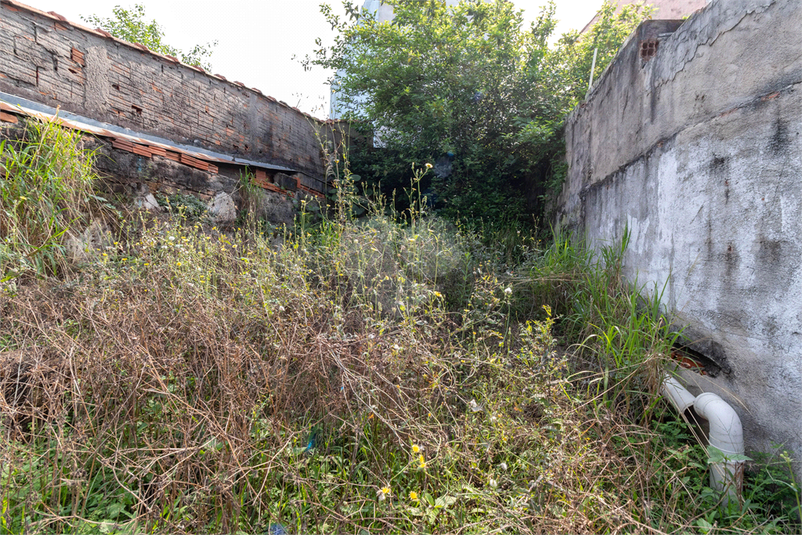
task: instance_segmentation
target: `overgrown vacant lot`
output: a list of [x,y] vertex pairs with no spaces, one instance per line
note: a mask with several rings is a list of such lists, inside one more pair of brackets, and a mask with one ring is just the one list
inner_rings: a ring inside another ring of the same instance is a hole
[[[3,147],[0,266],[3,274],[0,295],[0,369],[3,446],[0,452],[0,533],[45,532],[443,533],[530,532],[799,532],[799,488],[787,473],[781,456],[753,466],[746,479],[744,506],[719,507],[719,496],[707,487],[706,453],[685,423],[656,394],[673,338],[655,300],[643,300],[618,277],[623,244],[595,257],[558,236],[548,244],[514,230],[492,227],[473,233],[422,213],[420,202],[405,214],[377,215],[358,221],[348,218],[348,195],[339,196],[333,218],[275,233],[252,221],[224,232],[199,220],[134,214],[121,220],[92,192],[91,158],[77,149],[78,138],[46,124],[30,131],[26,143]],[[104,217],[111,222],[112,235],[78,262],[66,260],[64,240]]]

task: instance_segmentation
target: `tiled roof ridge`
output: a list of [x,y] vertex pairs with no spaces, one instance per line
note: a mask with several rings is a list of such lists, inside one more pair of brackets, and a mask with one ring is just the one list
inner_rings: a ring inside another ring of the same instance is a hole
[[191,65],[182,62],[176,57],[156,52],[141,43],[133,43],[116,37],[101,29],[92,29],[69,20],[65,17],[53,11],[46,12],[15,0],[0,0],[0,4],[6,4],[25,11],[62,23],[68,24],[79,30],[84,31],[103,38],[113,40],[121,44],[155,56],[173,63],[192,69],[205,75],[240,88],[249,90],[270,101],[295,111],[309,119],[325,124],[341,122],[339,120],[325,119],[320,119],[312,115],[273,97],[263,93],[259,89],[247,87],[242,82],[230,81],[222,75],[209,73],[199,66]]

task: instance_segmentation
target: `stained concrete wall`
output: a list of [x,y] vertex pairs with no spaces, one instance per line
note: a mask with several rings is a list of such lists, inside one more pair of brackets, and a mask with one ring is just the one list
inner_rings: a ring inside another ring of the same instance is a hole
[[0,5],[0,91],[71,112],[81,116],[175,141],[245,158],[290,167],[316,178],[325,177],[325,167],[316,133],[317,121],[296,109],[244,86],[147,50],[75,24],[53,14],[44,13],[11,0],[1,0]]
[[[620,240],[627,228],[632,236],[625,258],[625,273],[650,288],[665,289],[664,304],[687,329],[685,335],[713,375],[683,374],[696,390],[714,391],[729,401],[743,420],[748,448],[769,450],[772,444],[781,444],[799,460],[802,454],[802,137],[802,3],[795,0],[716,0],[685,22],[647,21],[635,32],[583,104],[567,120],[566,135],[569,172],[559,203],[558,223],[581,232],[595,248]],[[658,42],[655,57],[642,58],[642,44]]]

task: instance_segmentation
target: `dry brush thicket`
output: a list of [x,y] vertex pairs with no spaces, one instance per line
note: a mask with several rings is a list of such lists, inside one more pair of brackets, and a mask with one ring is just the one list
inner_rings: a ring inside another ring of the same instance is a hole
[[[297,229],[276,240],[254,225],[223,232],[202,223],[136,215],[92,254],[55,272],[13,271],[0,292],[0,431],[4,435],[0,459],[0,531],[148,532],[357,532],[524,532],[657,531],[692,525],[711,510],[696,494],[705,484],[702,452],[649,392],[666,347],[655,335],[663,327],[644,324],[640,355],[617,362],[587,339],[583,372],[553,340],[553,314],[572,314],[570,300],[582,293],[590,270],[606,271],[563,242],[539,250],[534,241],[520,249],[521,264],[512,267],[498,248],[437,219],[415,216],[402,225],[380,215],[366,221],[324,221],[313,230]],[[745,512],[730,526],[779,530],[792,524]],[[620,293],[614,268],[604,280],[612,297]]]

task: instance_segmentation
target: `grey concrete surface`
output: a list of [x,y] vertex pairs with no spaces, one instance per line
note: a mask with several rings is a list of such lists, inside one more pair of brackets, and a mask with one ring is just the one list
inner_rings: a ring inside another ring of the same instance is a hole
[[[802,317],[802,33],[802,3],[795,0],[716,0],[674,30],[666,21],[648,21],[639,28],[567,122],[566,135],[569,173],[558,203],[557,223],[584,235],[595,249],[616,242],[629,230],[631,239],[625,258],[625,274],[648,291],[665,291],[663,305],[676,316],[692,346],[721,372],[714,376],[683,372],[691,390],[716,392],[733,405],[744,423],[747,449],[770,451],[779,444],[796,458],[795,471],[802,477]],[[639,53],[642,41],[657,39],[657,55],[645,61]]]

